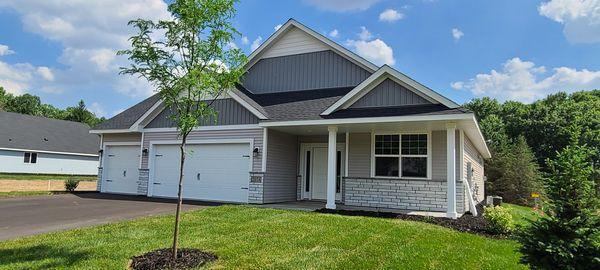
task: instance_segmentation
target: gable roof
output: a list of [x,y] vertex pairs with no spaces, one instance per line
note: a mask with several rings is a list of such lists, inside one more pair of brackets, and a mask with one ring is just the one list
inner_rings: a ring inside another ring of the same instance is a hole
[[29,150],[40,152],[50,152],[97,156],[100,142],[99,135],[89,133],[90,128],[85,124],[76,122],[60,120],[37,116],[33,116],[9,112],[0,112],[0,149]]
[[131,107],[111,118],[93,127],[92,130],[128,130],[132,125],[140,120],[142,116],[148,113],[148,111],[160,101],[160,94],[155,94],[151,96]]
[[276,31],[264,42],[255,50],[250,54],[246,68],[247,70],[258,61],[270,47],[283,37],[288,32],[292,29],[296,28],[313,37],[322,42],[335,52],[371,72],[375,72],[378,68],[376,65],[358,55],[319,33],[309,28],[295,20],[291,18]]
[[349,107],[386,79],[390,79],[402,85],[413,92],[434,104],[442,104],[451,109],[459,107],[459,105],[445,97],[396,70],[385,64],[368,78],[353,89],[347,94],[334,103],[334,104],[322,112],[322,115],[329,115],[339,109],[345,109]]

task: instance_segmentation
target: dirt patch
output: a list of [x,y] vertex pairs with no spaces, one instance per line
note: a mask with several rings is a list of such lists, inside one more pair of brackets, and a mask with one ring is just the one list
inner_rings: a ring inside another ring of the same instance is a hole
[[[374,217],[398,219],[423,222],[437,225],[463,232],[471,233],[496,238],[505,238],[505,236],[495,234],[487,230],[487,221],[481,216],[473,216],[469,214],[466,214],[457,219],[453,219],[441,217],[433,217],[414,215],[403,214],[388,212],[382,212],[358,210],[334,210],[324,208],[316,210],[314,212],[345,215],[352,216],[361,216]],[[478,206],[480,213],[483,213],[483,208]]]
[[[64,181],[58,180],[0,180],[0,192],[8,192],[31,191],[65,191]],[[96,181],[80,181],[76,191],[96,191]]]
[[139,256],[133,257],[130,265],[131,269],[138,270],[147,270],[170,269],[186,269],[195,268],[203,265],[208,262],[216,260],[217,256],[211,253],[202,251],[197,249],[178,249],[178,258],[174,261],[172,258],[172,254],[171,249],[159,249]]

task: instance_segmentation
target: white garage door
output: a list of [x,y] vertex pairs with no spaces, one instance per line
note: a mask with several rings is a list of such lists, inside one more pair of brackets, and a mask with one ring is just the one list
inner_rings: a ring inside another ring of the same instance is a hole
[[140,157],[140,146],[133,145],[129,146],[116,145],[114,146],[106,146],[103,154],[104,158],[103,169],[103,182],[101,186],[102,192],[111,193],[137,194],[138,169]]
[[[184,170],[183,191],[183,198],[190,199],[215,201],[248,202],[248,193],[250,162],[250,147],[248,143],[229,143],[225,144],[204,144],[188,145]],[[180,159],[179,145],[155,145],[154,149],[152,195],[158,197],[177,197]]]

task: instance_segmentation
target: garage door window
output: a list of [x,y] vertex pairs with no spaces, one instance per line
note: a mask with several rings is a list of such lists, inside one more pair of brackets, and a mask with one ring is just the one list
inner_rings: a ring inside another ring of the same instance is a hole
[[24,163],[37,163],[37,153],[29,152],[25,152],[24,155]]

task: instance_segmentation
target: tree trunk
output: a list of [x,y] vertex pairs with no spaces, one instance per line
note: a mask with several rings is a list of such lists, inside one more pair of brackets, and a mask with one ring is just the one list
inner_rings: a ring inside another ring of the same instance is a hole
[[180,170],[178,188],[178,198],[176,211],[175,222],[172,249],[173,260],[177,260],[178,238],[179,231],[180,215],[182,204],[182,188],[184,172],[185,152],[185,146],[187,138],[187,134],[183,136],[182,141],[180,145],[180,157],[181,155],[180,164]]

